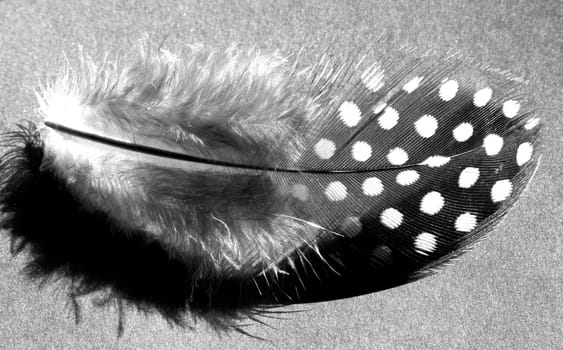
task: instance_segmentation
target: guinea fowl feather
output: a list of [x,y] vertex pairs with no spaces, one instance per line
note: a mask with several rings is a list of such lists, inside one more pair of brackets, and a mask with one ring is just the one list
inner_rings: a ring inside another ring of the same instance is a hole
[[40,126],[30,123],[4,135],[6,150],[0,161],[0,203],[3,214],[2,225],[10,234],[15,254],[26,250],[30,256],[25,270],[30,278],[67,280],[71,297],[98,292],[106,293],[106,300],[160,313],[170,322],[185,326],[188,317],[204,319],[218,329],[238,329],[239,322],[273,306],[338,299],[386,289],[422,278],[467,249],[499,222],[527,186],[539,161],[539,121],[525,97],[521,81],[485,66],[479,67],[458,55],[415,58],[404,52],[367,66],[363,59],[334,60],[323,56],[310,68],[279,54],[266,55],[233,47],[222,51],[192,45],[178,54],[145,45],[132,59],[103,59],[99,64],[84,54],[73,69],[70,64],[38,91]]

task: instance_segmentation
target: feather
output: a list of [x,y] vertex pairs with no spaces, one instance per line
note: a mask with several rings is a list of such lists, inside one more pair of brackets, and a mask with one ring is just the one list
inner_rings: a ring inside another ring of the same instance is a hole
[[96,292],[105,293],[105,304],[117,302],[120,312],[125,304],[147,312],[160,312],[169,322],[185,326],[189,317],[206,320],[218,330],[238,329],[241,320],[268,313],[269,307],[338,299],[382,290],[420,279],[461,253],[492,229],[521,195],[533,175],[540,158],[539,120],[522,92],[524,82],[485,66],[478,67],[460,56],[411,58],[399,56],[365,67],[362,60],[333,60],[323,56],[311,68],[277,54],[266,55],[233,47],[221,52],[192,46],[177,54],[147,45],[132,59],[96,62],[83,54],[76,68],[67,65],[59,75],[37,92],[42,125],[28,124],[4,135],[5,152],[0,161],[0,205],[4,215],[1,223],[12,239],[13,253],[29,252],[26,275],[39,280],[67,280],[74,306],[76,297]]

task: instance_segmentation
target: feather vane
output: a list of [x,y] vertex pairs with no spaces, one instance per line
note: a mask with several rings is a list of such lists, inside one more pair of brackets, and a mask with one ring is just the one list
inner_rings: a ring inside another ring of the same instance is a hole
[[270,306],[344,298],[394,287],[428,275],[445,262],[460,254],[495,226],[523,192],[540,160],[539,121],[522,92],[522,82],[486,67],[476,68],[461,57],[390,58],[364,68],[359,62],[335,62],[323,57],[311,68],[302,68],[279,55],[263,55],[231,48],[222,53],[193,46],[177,56],[163,49],[144,48],[136,61],[104,61],[99,65],[84,55],[76,71],[68,68],[38,93],[43,124],[38,128],[31,124],[5,136],[8,149],[0,163],[0,204],[5,216],[2,222],[14,241],[14,251],[30,250],[29,275],[40,278],[65,277],[71,282],[71,296],[106,290],[109,299],[125,302],[147,311],[157,310],[169,320],[182,325],[187,312],[207,320],[220,329],[235,327],[239,318]]

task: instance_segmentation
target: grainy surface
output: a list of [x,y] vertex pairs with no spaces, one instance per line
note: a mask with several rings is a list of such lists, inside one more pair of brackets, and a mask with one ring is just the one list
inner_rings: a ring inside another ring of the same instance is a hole
[[310,58],[333,38],[335,47],[348,48],[366,43],[370,36],[382,35],[400,44],[411,44],[423,49],[436,49],[443,52],[450,48],[472,55],[482,62],[523,75],[530,80],[529,91],[538,104],[537,114],[544,120],[544,154],[540,168],[528,190],[500,226],[471,252],[435,276],[404,287],[351,299],[293,308],[310,311],[288,315],[286,320],[270,320],[271,329],[255,326],[248,330],[271,341],[262,342],[238,335],[219,337],[200,324],[193,332],[172,329],[158,317],[129,313],[125,335],[116,340],[116,312],[95,310],[87,299],[83,301],[85,316],[82,324],[75,326],[62,289],[51,286],[39,290],[19,274],[23,258],[11,259],[6,234],[0,241],[0,348],[5,349],[278,349],[452,349],[555,349],[563,345],[563,207],[562,154],[563,121],[560,117],[563,107],[563,4],[559,1],[403,1],[396,0],[366,1],[312,1],[308,2],[268,1],[122,1],[114,0],[82,1],[0,0],[0,121],[2,131],[27,118],[36,118],[34,90],[42,79],[57,72],[64,52],[75,54],[77,44],[87,49],[126,50],[145,33],[153,33],[155,38],[188,43],[200,42],[210,46],[223,46],[232,42],[269,49],[289,46],[305,46],[304,54]]

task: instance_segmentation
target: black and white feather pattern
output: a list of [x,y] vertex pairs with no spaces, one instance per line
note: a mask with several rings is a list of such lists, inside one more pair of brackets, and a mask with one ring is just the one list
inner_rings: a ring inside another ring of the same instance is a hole
[[240,319],[264,313],[272,306],[343,298],[393,287],[424,277],[446,261],[460,254],[498,223],[526,187],[539,161],[539,121],[522,91],[523,82],[487,67],[478,67],[461,57],[388,58],[365,68],[362,62],[334,61],[324,56],[309,69],[283,57],[232,48],[215,52],[195,45],[178,54],[146,46],[135,59],[95,61],[85,56],[75,68],[68,67],[39,91],[39,112],[44,119],[42,125],[27,124],[3,137],[7,148],[0,164],[0,203],[4,215],[2,225],[11,235],[14,252],[29,251],[28,276],[43,279],[62,278],[70,283],[69,294],[75,304],[77,296],[97,292],[105,293],[105,300],[161,313],[170,321],[184,325],[189,315],[206,319],[220,329],[236,327]]

